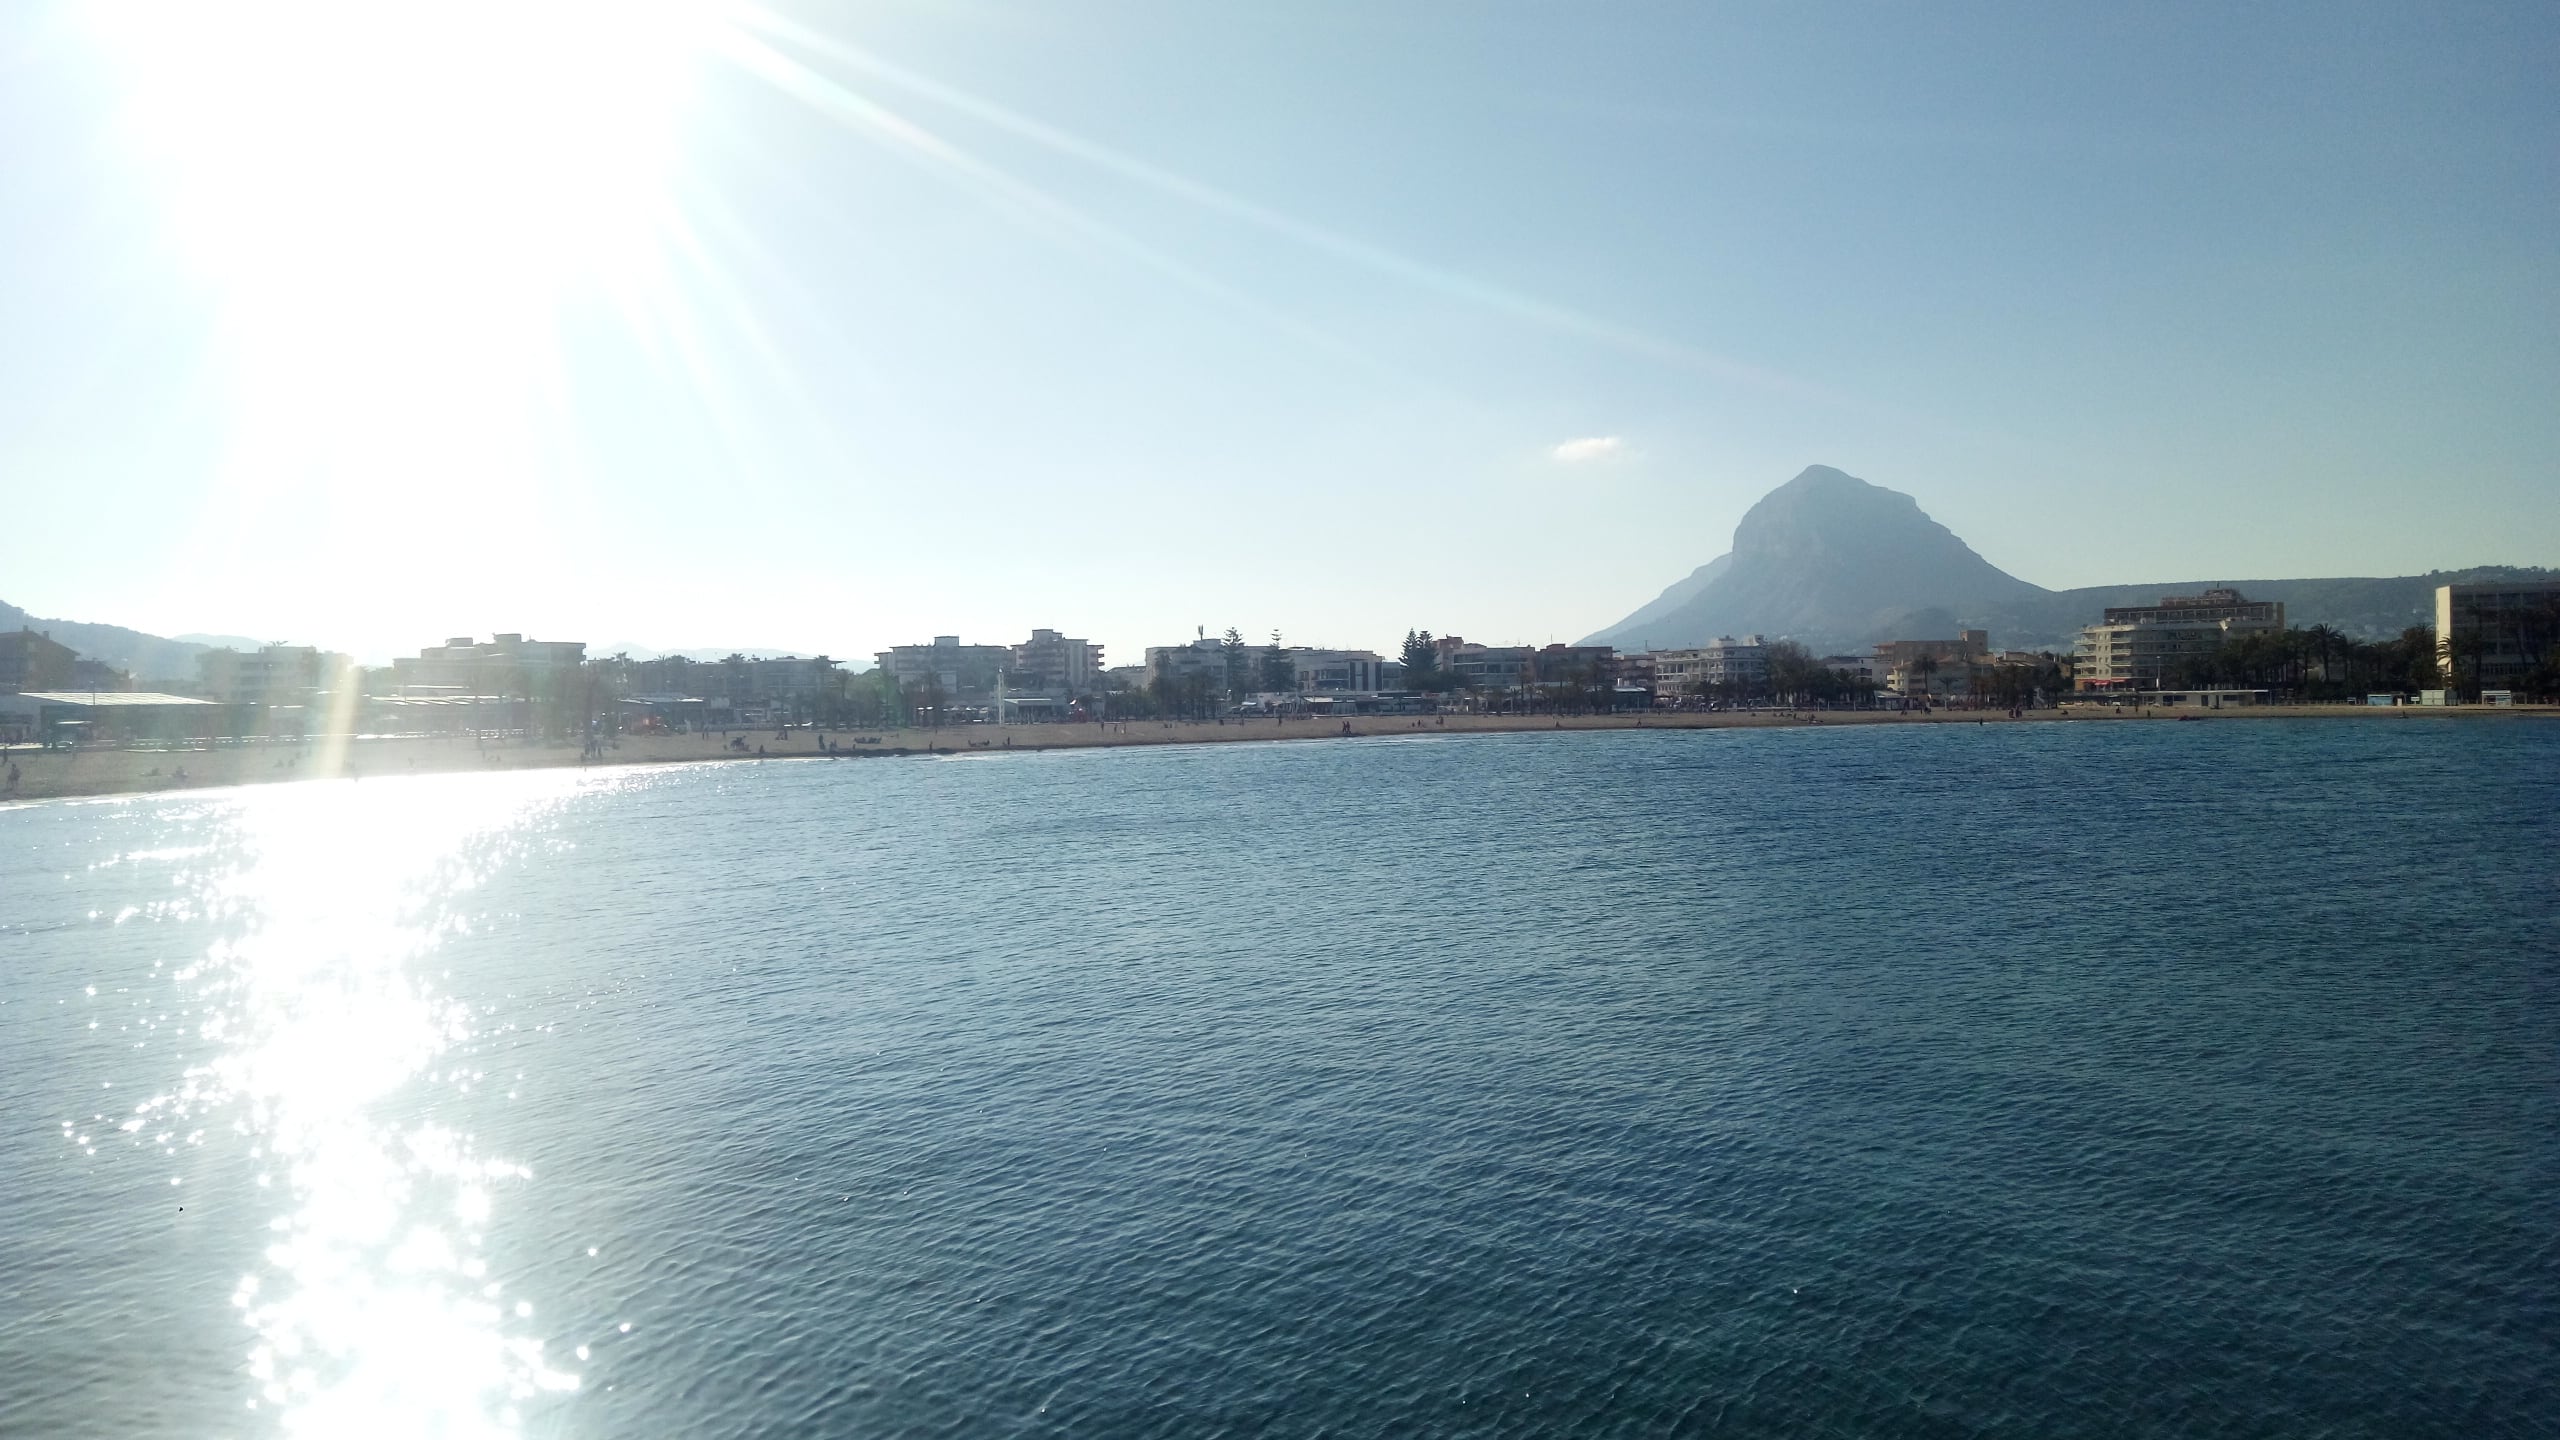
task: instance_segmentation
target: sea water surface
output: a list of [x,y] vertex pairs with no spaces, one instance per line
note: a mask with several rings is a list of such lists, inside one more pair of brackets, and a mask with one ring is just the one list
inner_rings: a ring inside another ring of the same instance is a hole
[[2560,1412],[2560,724],[2389,719],[1486,736],[374,780],[22,807],[0,813],[0,1434],[37,1436],[1736,1435],[2533,1436]]

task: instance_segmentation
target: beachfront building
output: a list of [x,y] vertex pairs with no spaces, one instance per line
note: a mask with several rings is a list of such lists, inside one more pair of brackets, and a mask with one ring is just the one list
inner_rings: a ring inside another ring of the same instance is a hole
[[2560,656],[2560,580],[2444,585],[2435,591],[2435,629],[2448,683],[2458,688],[2497,689],[2532,688],[2528,677],[2547,671]]
[[1387,662],[1379,653],[1363,650],[1342,650],[1292,646],[1284,650],[1293,663],[1298,693],[1373,693],[1386,687],[1383,671]]
[[1539,683],[1553,685],[1604,684],[1615,676],[1617,654],[1612,646],[1553,644],[1538,648],[1532,658],[1532,673]]
[[1767,646],[1763,636],[1755,634],[1742,637],[1722,636],[1699,648],[1699,678],[1711,687],[1742,693],[1756,693],[1766,687],[1768,677]]
[[1488,701],[1510,694],[1522,699],[1541,687],[1570,687],[1602,692],[1613,682],[1618,653],[1611,647],[1552,644],[1544,646],[1486,646],[1455,636],[1442,636],[1433,641],[1440,673],[1455,681],[1458,687]]
[[1836,654],[1820,657],[1816,663],[1825,669],[1836,672],[1871,688],[1882,688],[1887,672],[1874,654]]
[[1053,629],[1035,629],[1027,641],[1012,647],[1006,679],[1009,689],[1065,700],[1093,691],[1103,670],[1103,646],[1085,639],[1068,637]]
[[1649,652],[1644,658],[1653,670],[1657,694],[1673,697],[1709,695],[1736,697],[1757,693],[1765,687],[1767,676],[1766,642],[1759,634],[1742,637],[1722,636],[1702,646]]
[[1528,646],[1486,646],[1455,636],[1439,636],[1434,642],[1441,673],[1453,678],[1462,688],[1482,692],[1496,692],[1520,688],[1534,682],[1536,649]]
[[71,744],[197,741],[241,733],[244,711],[198,698],[151,692],[36,691],[0,694],[0,738],[13,743]]
[[1907,698],[1944,698],[1971,693],[1974,671],[1991,663],[1987,630],[1965,629],[1953,639],[1898,640],[1879,643],[1875,648],[1872,673],[1879,675],[1885,690]]
[[1652,672],[1657,694],[1667,700],[1701,694],[1702,652],[1694,647],[1644,652],[1640,659]]
[[423,648],[416,656],[394,658],[392,683],[397,694],[454,694],[512,697],[548,697],[562,690],[585,662],[585,643],[529,640],[520,633],[500,633],[484,644],[465,636],[448,639],[443,645]]
[[1175,645],[1145,647],[1142,685],[1171,687],[1172,693],[1217,697],[1260,689],[1262,648],[1245,645],[1231,652],[1221,639],[1206,636],[1204,629],[1192,641]]
[[845,678],[837,660],[821,655],[808,658],[792,656],[747,660],[742,664],[749,678],[750,704],[761,706],[761,720],[809,721],[822,718],[843,695]]
[[[1181,645],[1147,647],[1144,671],[1147,684],[1164,675],[1177,686],[1198,679],[1215,694],[1235,690],[1259,693],[1265,691],[1262,666],[1268,647],[1246,645],[1231,655],[1237,672],[1229,675],[1231,652],[1221,639],[1203,636]],[[1274,694],[1371,693],[1387,687],[1387,660],[1377,652],[1299,646],[1280,649],[1292,664],[1292,687]]]
[[[1169,674],[1177,680],[1197,675],[1224,676],[1226,648],[1221,640],[1204,636],[1204,632],[1194,640],[1173,645],[1145,647],[1143,672],[1150,681],[1159,674]],[[1247,647],[1245,653],[1249,657],[1258,656],[1259,652]]]
[[219,704],[262,707],[301,705],[351,679],[352,661],[346,656],[307,646],[269,644],[251,653],[221,647],[198,655],[199,687],[205,697]]
[[[577,733],[614,699],[602,689],[602,677],[586,669],[584,642],[530,640],[519,633],[500,633],[484,644],[461,636],[408,657],[394,658],[388,694],[368,694],[369,707],[408,716],[431,715],[438,726],[466,725],[474,731],[493,728],[538,730],[554,734]],[[449,708],[423,710],[409,701]]]
[[2235,589],[2214,587],[2194,596],[2166,596],[2155,606],[2107,607],[2100,623],[2082,628],[2074,653],[2075,689],[2095,693],[2157,691],[2174,679],[2186,662],[2212,654],[2236,633],[2283,630],[2285,622],[2283,602],[2248,600]]
[[69,687],[77,657],[75,650],[52,640],[48,632],[42,633],[23,627],[14,632],[0,634],[0,694]]
[[938,693],[946,704],[985,700],[993,694],[1000,676],[1012,664],[1013,647],[1002,645],[966,645],[956,636],[935,636],[930,644],[897,646],[875,653],[876,664],[912,695]]

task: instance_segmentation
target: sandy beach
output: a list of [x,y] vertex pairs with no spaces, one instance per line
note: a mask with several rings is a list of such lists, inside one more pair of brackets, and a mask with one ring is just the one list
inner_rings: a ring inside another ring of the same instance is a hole
[[[982,725],[871,731],[760,731],[616,738],[598,761],[585,761],[578,745],[449,737],[223,744],[210,748],[47,751],[22,745],[8,750],[0,765],[17,765],[20,779],[6,800],[25,801],[310,780],[513,768],[824,759],[820,735],[848,756],[866,753],[880,758],[1001,751],[1523,731],[1764,728],[1857,725],[2137,723],[2327,718],[2403,723],[2554,716],[2560,707],[2379,708],[2343,705],[2271,706],[2215,711],[2156,709],[2145,712],[2090,705],[2027,712],[2015,720],[2004,712],[1766,711],[1567,716],[1472,715],[1174,721]],[[732,738],[746,741],[744,752],[729,747]]]

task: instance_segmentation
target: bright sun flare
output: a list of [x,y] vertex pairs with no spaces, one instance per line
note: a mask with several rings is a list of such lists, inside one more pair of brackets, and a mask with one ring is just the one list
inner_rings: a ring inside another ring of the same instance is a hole
[[264,284],[316,293],[402,292],[465,305],[590,274],[646,239],[657,223],[698,56],[721,17],[717,6],[680,0],[444,0],[379,4],[344,0],[251,0],[212,6],[181,0],[99,0],[93,13],[126,74],[138,140],[167,170],[186,247],[227,283]]
[[[537,557],[528,539],[576,466],[564,319],[574,307],[601,307],[643,324],[681,303],[671,269],[683,227],[676,189],[689,109],[730,7],[717,0],[88,0],[82,12],[116,72],[126,135],[164,195],[173,250],[203,283],[218,318],[203,380],[231,432],[224,472],[197,522],[207,553],[275,547],[304,556],[300,575],[237,583],[320,585],[354,598],[368,585],[360,553],[391,533],[464,569],[520,569]],[[454,489],[507,496],[521,525],[493,528],[467,507],[418,503]]]

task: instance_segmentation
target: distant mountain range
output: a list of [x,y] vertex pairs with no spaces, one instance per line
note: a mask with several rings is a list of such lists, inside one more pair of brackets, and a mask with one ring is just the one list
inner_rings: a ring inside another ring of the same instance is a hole
[[2556,576],[2540,568],[2487,567],[2406,577],[2181,581],[2049,590],[2000,571],[1923,511],[1912,497],[1817,464],[1755,503],[1734,531],[1732,549],[1664,590],[1655,600],[1582,642],[1635,650],[1692,646],[1729,634],[1792,638],[1820,652],[1857,650],[1885,640],[1952,637],[1960,628],[1986,629],[1997,648],[2063,649],[2108,606],[2155,603],[2160,597],[2224,584],[2254,599],[2282,600],[2291,625],[2326,624],[2351,634],[2379,638],[2432,620],[2433,590],[2441,584]]
[[74,650],[81,658],[101,660],[139,680],[194,680],[198,673],[195,657],[219,643],[254,649],[260,643],[240,637],[202,636],[166,638],[118,626],[35,617],[15,606],[0,601],[0,632],[31,628]]
[[[2049,590],[2000,571],[1922,511],[1912,497],[1817,464],[1755,503],[1736,528],[1730,550],[1667,587],[1654,601],[1581,642],[1637,650],[1697,645],[1721,635],[1757,634],[1795,639],[1820,653],[1860,649],[1882,640],[1952,637],[1960,628],[1984,628],[1998,648],[2063,649],[2108,606],[2152,603],[2160,597],[2229,584],[2253,598],[2284,601],[2293,625],[2326,624],[2359,637],[2383,637],[2432,620],[2433,590],[2444,583],[2560,578],[2560,570],[2495,566],[2386,578],[2193,580]],[[0,602],[0,631],[31,626],[88,658],[103,660],[142,681],[194,679],[197,655],[217,646],[255,650],[262,642],[248,637],[198,634],[167,638],[118,626],[40,618]],[[684,654],[696,659],[798,653],[778,647],[726,646],[664,651],[620,641],[588,647],[590,656]],[[840,656],[859,666],[868,656]]]
[[[197,656],[215,647],[254,652],[267,642],[244,636],[193,633],[168,638],[119,626],[37,617],[15,606],[0,601],[0,632],[31,628],[74,650],[81,658],[101,660],[141,681],[194,681],[198,675]],[[606,646],[589,645],[588,655],[601,658],[623,652],[640,661],[677,655],[713,662],[739,652],[753,659],[817,653],[772,646],[721,646],[662,651],[624,641]],[[835,657],[850,664],[868,664],[868,656]]]

